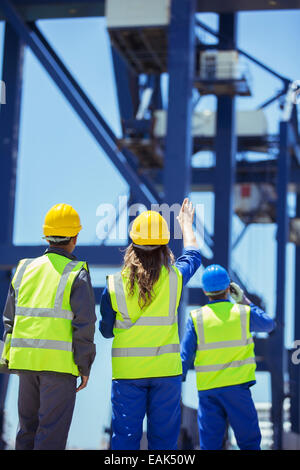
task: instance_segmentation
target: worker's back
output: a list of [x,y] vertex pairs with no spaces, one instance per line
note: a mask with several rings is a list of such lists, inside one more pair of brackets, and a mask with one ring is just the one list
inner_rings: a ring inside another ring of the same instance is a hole
[[70,296],[72,285],[79,271],[86,266],[84,262],[72,261],[66,257],[53,253],[48,253],[38,258],[21,260],[18,266],[12,283],[15,293],[15,318],[7,360],[10,369],[41,371],[50,371],[68,373],[78,376],[78,367],[74,364],[72,342],[72,323],[73,315],[70,304]]
[[197,376],[197,386],[198,390],[204,390],[249,382],[255,379],[255,370],[254,343],[249,329],[250,321],[250,307],[245,305],[236,304],[226,301],[222,301],[209,304],[191,312],[193,322],[197,337],[197,349],[194,363]]
[[164,266],[162,266],[159,278],[153,287],[153,295],[150,303],[141,308],[138,292],[138,286],[135,285],[133,296],[128,293],[128,272],[124,271],[108,277],[108,287],[113,308],[116,313],[116,320],[114,330],[114,339],[112,349],[113,378],[141,378],[171,376],[180,375],[182,371],[178,333],[177,310],[180,299],[182,287],[182,276],[179,270],[173,265],[169,270]]

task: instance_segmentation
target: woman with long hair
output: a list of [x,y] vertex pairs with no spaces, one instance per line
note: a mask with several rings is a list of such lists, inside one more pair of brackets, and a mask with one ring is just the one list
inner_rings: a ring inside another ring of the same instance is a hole
[[120,272],[107,277],[107,285],[102,295],[100,310],[102,318],[98,327],[105,338],[114,338],[112,346],[112,450],[139,450],[143,431],[143,420],[147,414],[147,431],[148,449],[171,450],[176,449],[180,428],[180,406],[182,371],[178,330],[178,316],[177,312],[183,288],[201,265],[201,257],[193,228],[194,208],[189,200],[185,199],[177,219],[182,230],[184,249],[183,254],[176,261],[168,245],[170,237],[167,223],[159,213],[154,211],[145,211],[134,220],[130,234],[132,242],[125,252],[124,263]]

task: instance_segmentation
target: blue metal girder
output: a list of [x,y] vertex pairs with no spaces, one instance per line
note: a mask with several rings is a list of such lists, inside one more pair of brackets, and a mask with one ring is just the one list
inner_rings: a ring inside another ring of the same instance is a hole
[[[215,198],[214,227],[214,261],[228,269],[230,268],[231,260],[232,232],[233,200],[233,190],[235,181],[236,167],[236,151],[235,114],[235,97],[225,95],[217,98],[216,130],[215,145],[215,155],[216,161],[214,175],[215,173],[215,184],[214,188]],[[231,49],[236,47],[236,14],[221,14],[219,23],[220,33],[220,38],[219,49]],[[222,39],[225,35],[226,41]]]
[[277,254],[276,297],[276,320],[277,326],[269,339],[269,352],[271,377],[272,395],[272,413],[273,431],[274,435],[273,440],[275,449],[282,449],[283,419],[284,381],[284,372],[286,372],[286,362],[284,342],[285,309],[286,291],[286,247],[289,237],[288,212],[288,185],[290,173],[289,132],[289,122],[280,122],[280,144],[278,158],[277,191],[278,196],[277,209]]
[[[300,369],[299,364],[293,364],[290,356],[289,361],[290,383],[291,405],[290,411],[291,427],[291,431],[300,435]],[[295,260],[294,264],[295,268],[294,311],[294,341],[300,341],[300,318],[299,314],[300,296],[300,246],[295,246]],[[296,216],[300,218],[300,195],[298,191],[297,195]]]
[[153,88],[153,95],[151,105],[154,109],[158,110],[163,109],[162,91],[161,84],[161,79],[160,75],[152,75],[148,77],[148,85]]
[[[19,133],[20,107],[22,78],[23,56],[23,44],[10,25],[6,23],[5,27],[3,56],[2,79],[6,85],[6,104],[2,105],[0,111],[0,152],[1,160],[0,183],[1,217],[2,222],[0,226],[0,244],[11,244],[13,237],[15,198],[16,175]],[[2,315],[10,283],[11,274],[9,269],[4,271],[0,271],[0,310]],[[3,411],[8,381],[8,375],[0,374],[0,450],[4,445],[2,438]],[[2,340],[3,332],[3,324],[1,319],[0,326],[0,337]],[[1,255],[0,262],[2,262]]]
[[217,114],[217,126],[215,144],[215,151],[216,165],[214,174],[215,178],[214,185],[215,204],[214,229],[214,258],[215,262],[229,269],[231,264],[232,228],[233,206],[233,193],[236,171],[235,167],[236,161],[236,137],[234,133],[235,125],[235,115],[234,104],[235,98],[228,96],[223,96],[218,98]]
[[[93,17],[97,17],[104,16],[105,12],[105,0],[61,0],[57,1],[49,0],[13,0],[12,2],[25,21],[35,21],[39,19],[62,18]],[[0,8],[0,20],[3,20],[4,15],[2,13]]]
[[143,180],[132,167],[125,156],[119,149],[116,144],[103,125],[102,121],[97,120],[91,110],[86,106],[86,102],[74,87],[68,77],[55,61],[53,56],[49,54],[50,46],[46,50],[45,46],[38,37],[24,22],[9,0],[2,0],[0,7],[4,13],[7,19],[20,37],[27,44],[59,88],[90,132],[109,157],[121,174],[126,180],[139,202],[146,205],[146,207],[159,202],[153,193],[151,185],[144,176]]
[[[9,376],[8,374],[0,374],[0,450],[5,449],[5,442],[3,436],[3,430],[4,414],[5,402],[7,391]],[[7,296],[11,279],[10,271],[0,271],[0,307],[1,311],[0,326],[0,338],[2,341],[3,335],[3,329],[2,312],[3,312]]]
[[[192,152],[192,134],[191,130],[192,108],[192,94],[194,74],[195,55],[195,36],[194,32],[195,16],[195,0],[188,0],[184,2],[180,0],[173,0],[171,10],[171,21],[168,36],[168,61],[169,83],[168,106],[168,117],[164,164],[164,187],[165,201],[170,205],[175,203],[180,204],[190,191],[191,158]],[[172,247],[177,257],[181,250],[182,240],[173,240]],[[174,227],[170,227],[173,234]]]
[[287,90],[286,89],[287,87],[285,86],[282,90],[278,92],[270,98],[266,100],[255,108],[258,110],[260,110],[265,108],[269,106],[269,105],[273,103],[286,93]]
[[139,76],[131,70],[125,60],[114,46],[112,45],[111,49],[115,76],[117,93],[120,113],[122,122],[135,118],[139,103]]
[[269,365],[268,344],[268,339],[267,337],[263,338],[254,336],[255,349],[256,365],[256,371],[259,372],[269,372]]
[[[287,127],[288,136],[289,148],[291,154],[294,158],[298,169],[300,168],[300,150],[298,130],[297,115],[295,106],[293,106],[293,111],[291,114],[291,118],[288,122]],[[296,120],[296,122],[293,121]]]
[[[191,160],[192,150],[192,134],[191,130],[192,118],[192,96],[195,62],[195,32],[194,34],[196,0],[187,0],[183,2],[179,0],[173,0],[171,6],[171,20],[168,33],[168,68],[169,78],[167,131],[164,162],[164,199],[169,206],[182,203],[183,199],[189,195],[190,189]],[[182,240],[174,237],[174,233],[179,233],[176,218],[170,221],[171,240],[170,246],[176,257],[182,252]],[[184,290],[179,311],[179,334],[182,335],[184,323],[184,309],[187,301],[186,292]]]
[[[124,246],[88,245],[78,245],[75,249],[74,253],[78,259],[81,259],[88,262],[90,266],[96,267],[115,266],[119,266],[121,265],[124,253]],[[41,256],[48,246],[42,245],[18,245],[10,246],[0,245],[0,258],[1,262],[0,267],[0,271],[14,268],[20,259],[27,258],[32,258]]]
[[[58,1],[50,0],[13,0],[13,3],[18,7],[24,18],[29,21],[44,18],[58,18],[97,17],[105,15],[105,0],[62,0]],[[300,7],[299,0],[278,0],[275,2],[268,0],[203,0],[197,0],[197,11],[202,12],[217,12],[215,13],[238,11],[269,10],[297,9]]]
[[1,164],[0,181],[1,203],[1,218],[3,222],[0,225],[0,244],[11,243],[13,236],[14,213],[15,197],[16,175],[19,133],[19,124],[21,93],[23,58],[23,46],[21,41],[14,31],[11,26],[7,24],[5,28],[2,79],[6,85],[6,104],[1,106],[0,117],[0,146]]

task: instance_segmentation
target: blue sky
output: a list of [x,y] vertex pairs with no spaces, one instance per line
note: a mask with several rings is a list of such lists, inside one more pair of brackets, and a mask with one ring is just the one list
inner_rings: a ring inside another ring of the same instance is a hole
[[[54,204],[61,201],[74,205],[81,215],[83,226],[79,242],[86,244],[96,243],[97,208],[100,203],[115,203],[117,196],[127,194],[128,186],[82,124],[69,105],[30,51],[26,51],[25,59],[16,202],[16,211],[14,240],[16,244],[41,244],[41,228],[45,212]],[[60,20],[41,21],[40,26],[45,35],[117,134],[121,134],[114,78],[108,36],[105,27],[105,18]],[[239,14],[238,45],[279,72],[293,79],[300,79],[300,68],[296,45],[299,41],[300,11],[277,12],[244,13]],[[110,341],[103,340],[96,330],[97,356],[88,388],[79,393],[69,438],[69,446],[83,448],[99,448],[103,435],[103,427],[109,425],[110,415],[109,397],[110,391]],[[250,228],[233,255],[233,262],[245,282],[266,300],[268,313],[273,316],[275,305],[276,244],[274,225],[257,225]],[[278,80],[249,63],[253,86],[254,97],[237,99],[237,109],[252,109],[277,91],[281,85]],[[7,421],[7,437],[10,441],[14,438],[17,421],[16,399],[17,382],[14,376],[10,382],[6,405]],[[293,293],[292,277],[293,269],[293,247],[289,246],[288,280],[287,325],[286,341],[289,346],[292,337]],[[212,205],[214,197],[210,194],[193,195],[194,202],[205,203],[205,216],[208,228],[212,231],[213,223]],[[268,377],[258,374],[258,383],[253,392],[256,400],[265,401],[269,400]],[[277,132],[279,115],[278,106],[274,104],[267,112],[271,133]],[[194,382],[192,375],[184,391],[184,398],[187,404],[196,406]],[[93,284],[103,283],[105,273],[92,270]],[[210,25],[217,28],[216,15],[208,14],[200,17]],[[200,102],[199,109],[212,108],[215,100],[207,97]],[[236,236],[242,226],[239,220],[235,218],[234,229]],[[201,281],[199,272],[192,281],[193,286]],[[3,25],[0,25],[0,47],[2,42]]]

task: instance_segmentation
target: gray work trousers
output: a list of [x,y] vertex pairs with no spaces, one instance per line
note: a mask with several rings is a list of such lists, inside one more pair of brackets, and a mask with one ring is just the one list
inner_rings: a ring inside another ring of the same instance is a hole
[[48,373],[44,372],[40,373],[30,372],[19,372],[19,391],[18,400],[19,428],[16,439],[16,450],[63,450],[65,449],[74,409],[76,394],[76,377],[69,374]]

